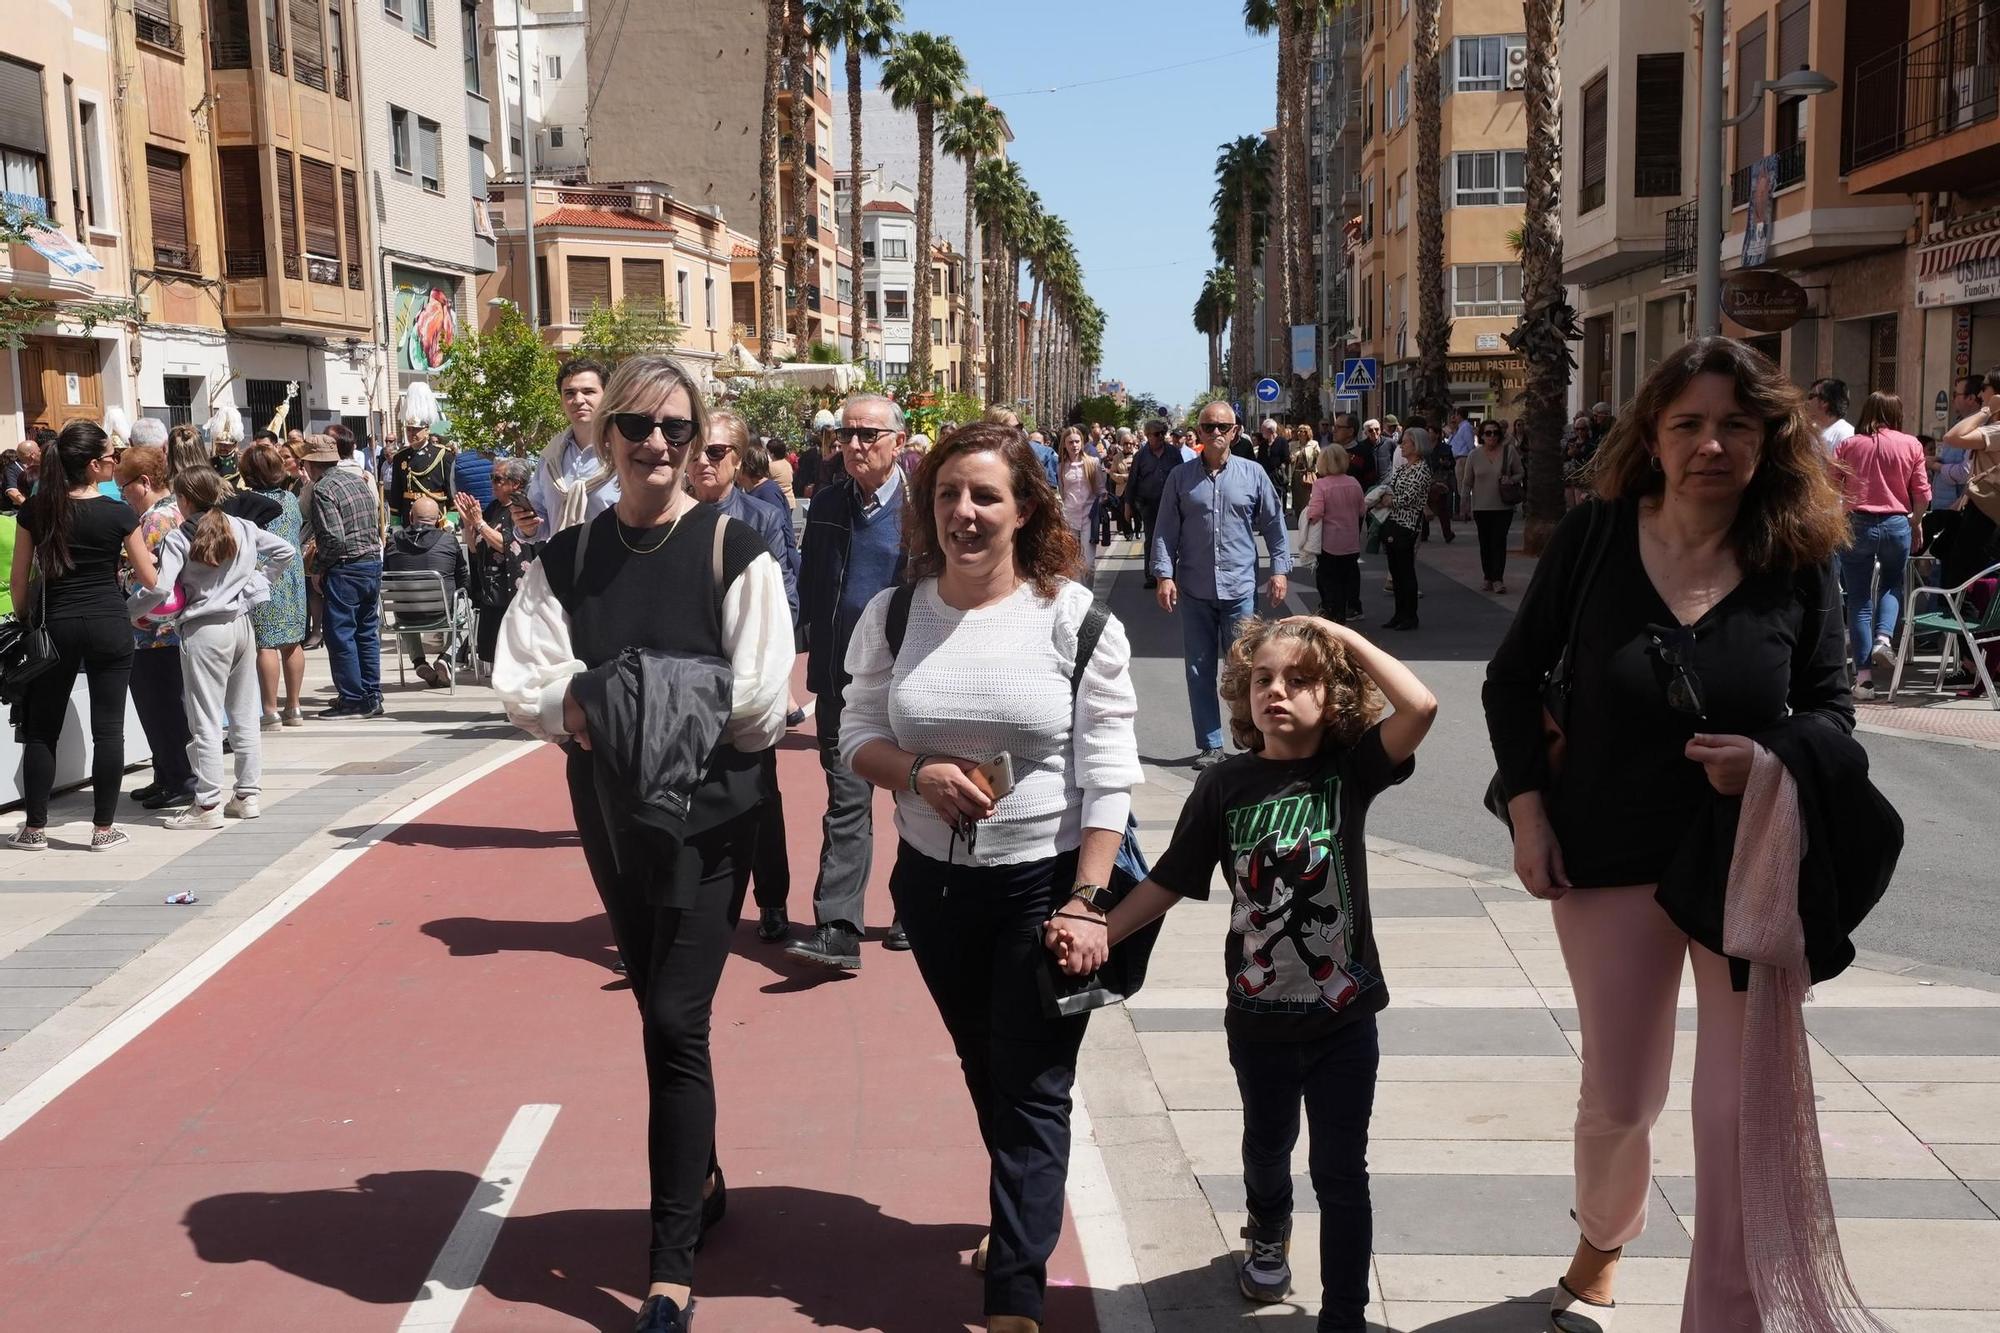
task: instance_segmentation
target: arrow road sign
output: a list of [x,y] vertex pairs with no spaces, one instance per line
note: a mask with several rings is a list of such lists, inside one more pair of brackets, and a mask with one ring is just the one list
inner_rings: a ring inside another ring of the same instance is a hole
[[1379,364],[1377,359],[1372,357],[1344,359],[1344,389],[1350,393],[1375,389],[1379,383]]
[[1269,403],[1275,402],[1280,395],[1280,385],[1275,379],[1267,377],[1259,380],[1255,387],[1256,396],[1260,402]]

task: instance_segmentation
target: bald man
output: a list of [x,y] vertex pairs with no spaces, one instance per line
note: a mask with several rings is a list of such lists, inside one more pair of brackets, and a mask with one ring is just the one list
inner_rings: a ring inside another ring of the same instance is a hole
[[[469,576],[469,564],[465,548],[444,525],[441,507],[434,498],[419,495],[410,502],[408,523],[393,532],[383,555],[383,575],[412,572],[434,572],[442,575],[453,589],[465,589]],[[403,652],[410,657],[414,673],[433,689],[450,685],[452,664],[440,658],[434,664],[428,656],[442,651],[445,637],[440,633],[406,633],[398,635]]]

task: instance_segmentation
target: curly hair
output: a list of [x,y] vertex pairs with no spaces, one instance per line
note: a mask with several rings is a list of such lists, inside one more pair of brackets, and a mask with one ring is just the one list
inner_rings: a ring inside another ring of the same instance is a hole
[[1076,537],[1062,520],[1056,493],[1019,427],[984,421],[964,427],[925,454],[911,481],[905,509],[904,539],[907,575],[911,582],[941,574],[945,564],[937,531],[934,498],[939,472],[952,460],[971,453],[993,453],[1008,467],[1013,497],[1026,519],[1014,536],[1015,569],[1044,598],[1055,596],[1059,580],[1080,578],[1082,553]]
[[1380,690],[1324,619],[1300,616],[1281,619],[1253,619],[1246,621],[1230,649],[1220,675],[1220,693],[1229,710],[1232,739],[1242,748],[1261,753],[1265,739],[1253,721],[1250,698],[1254,659],[1261,650],[1273,641],[1291,641],[1302,645],[1301,669],[1322,688],[1324,725],[1328,735],[1343,746],[1352,746],[1383,715],[1388,703]]
[[1673,402],[1702,374],[1719,374],[1733,380],[1740,405],[1763,422],[1763,450],[1729,535],[1744,566],[1754,572],[1801,569],[1823,564],[1850,542],[1850,530],[1839,485],[1834,480],[1818,434],[1806,414],[1803,395],[1771,361],[1745,343],[1727,337],[1710,336],[1694,340],[1663,359],[1646,378],[1632,402],[1610,431],[1595,459],[1592,475],[1599,496],[1609,501],[1657,496],[1665,491],[1665,476],[1653,466],[1658,424]]

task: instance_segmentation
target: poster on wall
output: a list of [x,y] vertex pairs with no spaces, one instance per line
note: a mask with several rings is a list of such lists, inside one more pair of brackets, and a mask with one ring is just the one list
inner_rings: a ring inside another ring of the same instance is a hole
[[457,280],[398,268],[391,271],[395,286],[392,303],[391,339],[400,379],[421,378],[432,374],[443,364],[460,331],[456,306]]
[[1758,159],[1751,164],[1749,170],[1749,199],[1742,255],[1742,265],[1750,269],[1767,263],[1773,218],[1776,181],[1777,155],[1773,154]]

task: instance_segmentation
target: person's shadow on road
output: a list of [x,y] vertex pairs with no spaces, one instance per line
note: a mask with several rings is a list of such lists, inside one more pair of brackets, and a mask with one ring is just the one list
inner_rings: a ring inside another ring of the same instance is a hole
[[[732,1188],[727,1219],[715,1230],[696,1263],[696,1301],[741,1298],[787,1302],[814,1327],[892,1333],[930,1333],[977,1323],[981,1284],[965,1260],[984,1230],[975,1224],[922,1224],[887,1215],[876,1204],[853,1196],[785,1186]],[[373,1305],[402,1305],[418,1301],[434,1260],[469,1201],[489,1207],[498,1189],[463,1171],[412,1170],[365,1175],[350,1188],[218,1195],[194,1202],[182,1220],[199,1259],[210,1264],[260,1263]],[[503,1304],[541,1306],[599,1330],[626,1330],[645,1289],[649,1222],[642,1209],[574,1209],[507,1218],[477,1282]],[[1046,1326],[1057,1328],[1093,1326],[1088,1287],[1051,1286]]]
[[501,920],[473,917],[442,918],[423,923],[421,932],[445,945],[453,957],[485,956],[505,952],[543,952],[595,964],[616,973],[620,960],[605,913],[600,912],[574,921]]

